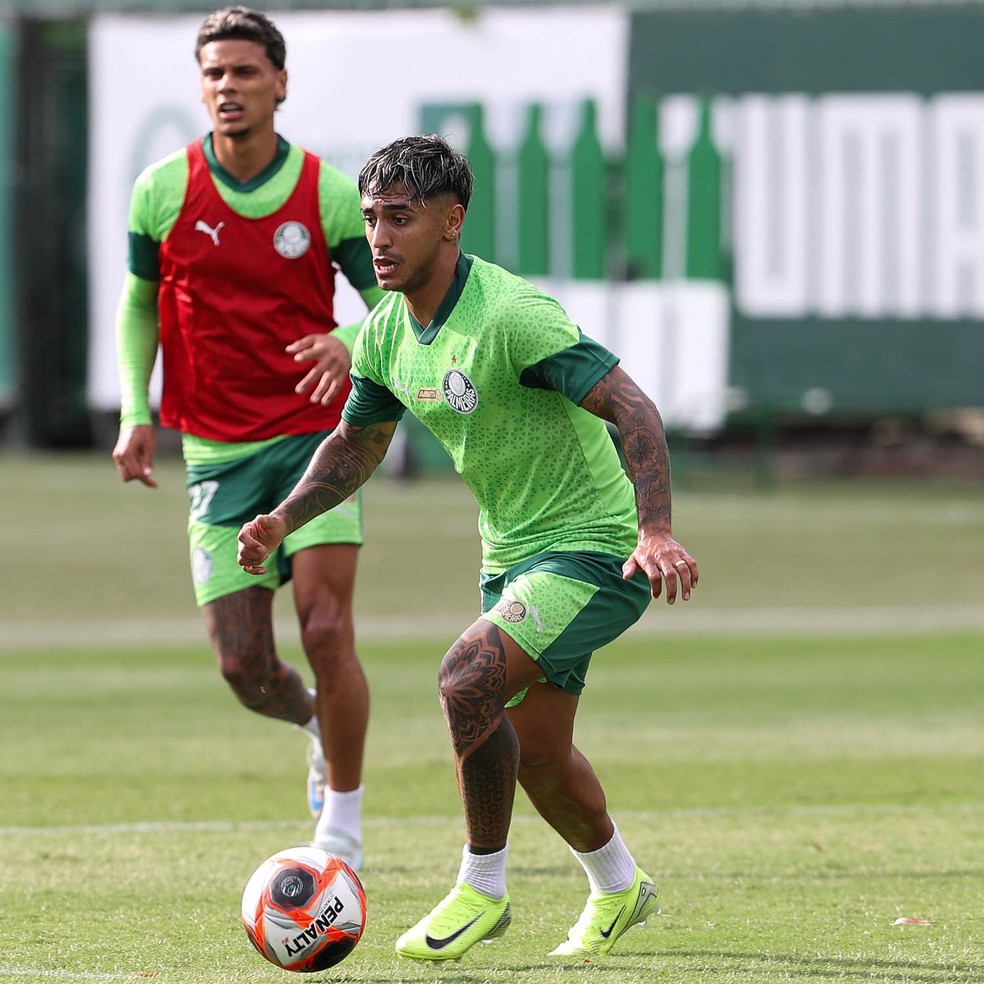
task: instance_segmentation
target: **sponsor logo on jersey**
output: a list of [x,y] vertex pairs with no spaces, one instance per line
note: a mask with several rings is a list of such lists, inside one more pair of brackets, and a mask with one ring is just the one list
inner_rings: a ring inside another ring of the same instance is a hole
[[210,552],[199,546],[194,551],[192,562],[192,570],[194,583],[200,585],[206,584],[212,574],[214,566],[214,561]]
[[417,401],[430,402],[441,402],[441,393],[439,389],[435,387],[420,387],[417,392],[416,397]]
[[479,401],[479,396],[472,382],[467,375],[458,369],[451,369],[444,376],[442,387],[444,396],[451,408],[460,414],[470,414],[477,408]]
[[526,606],[518,600],[503,599],[496,604],[492,610],[499,614],[506,622],[515,624],[521,622],[526,618],[527,612]]
[[301,223],[293,220],[279,226],[274,235],[273,239],[274,247],[278,254],[287,259],[294,259],[302,256],[309,250],[311,239],[310,231]]

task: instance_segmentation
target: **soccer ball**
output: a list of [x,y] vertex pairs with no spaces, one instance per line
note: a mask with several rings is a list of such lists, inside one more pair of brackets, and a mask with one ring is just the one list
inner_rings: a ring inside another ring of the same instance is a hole
[[278,852],[262,863],[247,881],[242,898],[242,921],[249,939],[264,958],[287,971],[317,972],[335,965],[348,956],[360,939],[365,927],[367,907],[364,889],[354,870],[339,858],[315,847],[297,847]]

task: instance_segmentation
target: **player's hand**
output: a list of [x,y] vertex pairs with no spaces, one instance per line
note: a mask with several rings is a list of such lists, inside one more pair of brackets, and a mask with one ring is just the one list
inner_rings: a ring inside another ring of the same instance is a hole
[[237,561],[247,573],[258,575],[266,573],[263,563],[281,544],[287,532],[284,521],[272,515],[258,515],[255,519],[246,523],[241,529],[237,538],[239,543]]
[[315,364],[296,386],[294,391],[300,394],[312,390],[310,397],[312,403],[328,404],[348,376],[351,365],[351,357],[345,346],[338,338],[326,333],[317,333],[304,336],[286,347],[286,351],[294,356],[294,362],[314,362]]
[[152,477],[156,447],[156,436],[153,424],[131,426],[122,428],[112,454],[118,472],[124,483],[136,480],[151,488],[157,488],[158,484]]
[[651,586],[651,594],[654,599],[660,596],[665,581],[667,604],[673,604],[679,593],[685,601],[690,599],[693,588],[697,585],[699,573],[696,561],[687,552],[667,531],[650,532],[640,529],[636,548],[622,567],[623,579],[629,579],[641,570],[647,575]]

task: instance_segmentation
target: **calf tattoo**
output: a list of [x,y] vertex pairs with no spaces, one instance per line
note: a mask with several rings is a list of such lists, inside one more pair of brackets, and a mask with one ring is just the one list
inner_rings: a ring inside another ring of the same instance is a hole
[[506,657],[498,629],[491,623],[479,622],[470,632],[458,640],[443,659],[440,676],[440,695],[456,758],[459,791],[464,809],[468,842],[473,849],[498,850],[505,845],[515,794],[520,752],[518,739],[512,725],[505,716]]

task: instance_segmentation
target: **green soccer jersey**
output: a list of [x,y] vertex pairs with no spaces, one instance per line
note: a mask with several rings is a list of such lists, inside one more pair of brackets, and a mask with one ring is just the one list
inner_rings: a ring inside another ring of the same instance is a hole
[[453,284],[430,325],[422,327],[411,317],[402,294],[393,293],[372,312],[357,340],[353,354],[353,390],[343,411],[343,419],[357,426],[399,419],[407,408],[437,437],[480,505],[479,527],[483,545],[483,570],[495,573],[544,550],[598,551],[627,557],[637,544],[637,519],[633,488],[624,471],[605,423],[578,405],[590,390],[618,361],[614,355],[579,332],[559,304],[526,281],[481,258],[461,256]]

